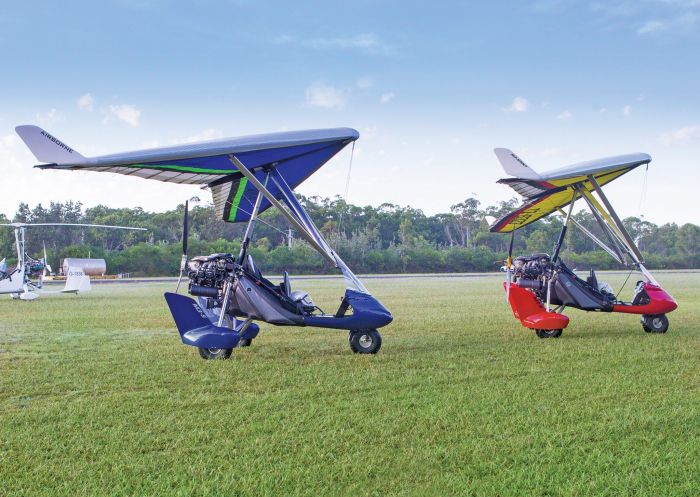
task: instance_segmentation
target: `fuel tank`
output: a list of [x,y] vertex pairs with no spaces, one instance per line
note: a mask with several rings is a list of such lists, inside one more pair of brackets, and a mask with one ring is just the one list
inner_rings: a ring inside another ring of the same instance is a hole
[[89,276],[98,276],[106,274],[106,262],[104,259],[84,258],[65,258],[62,263],[62,269],[64,274],[68,273],[69,268],[77,268],[82,269],[85,274]]

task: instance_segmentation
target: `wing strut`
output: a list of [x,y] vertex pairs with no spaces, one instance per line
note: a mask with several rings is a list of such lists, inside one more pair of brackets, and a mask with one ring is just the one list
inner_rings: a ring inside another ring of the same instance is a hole
[[272,180],[282,194],[289,209],[306,228],[310,235],[314,237],[318,244],[324,248],[325,252],[331,254],[333,251],[322,236],[320,234],[318,229],[296,198],[294,193],[284,179],[284,177],[275,169],[271,174]]
[[[577,227],[595,243],[605,251],[619,263],[623,264],[624,262],[620,257],[617,252],[609,247],[584,226],[572,217],[571,222]],[[558,210],[562,216],[566,216],[566,212],[560,208]]]
[[283,204],[277,199],[234,154],[230,154],[229,159],[239,170],[267,199],[271,204],[275,206],[315,249],[328,261],[335,266],[337,266],[337,262],[317,241],[303,224],[285,208]]
[[591,193],[587,190],[581,188],[582,195],[595,219],[608,240],[610,244],[610,248],[616,253],[618,258],[622,264],[627,265],[626,258],[620,249],[624,246],[621,239],[621,235],[611,227],[610,218],[605,213],[605,218],[603,217],[604,211],[602,207]]
[[630,254],[635,260],[635,262],[639,264],[643,262],[643,256],[639,250],[610,203],[593,175],[589,175],[588,178],[600,198],[607,209],[609,214],[615,222],[616,227],[623,236]]

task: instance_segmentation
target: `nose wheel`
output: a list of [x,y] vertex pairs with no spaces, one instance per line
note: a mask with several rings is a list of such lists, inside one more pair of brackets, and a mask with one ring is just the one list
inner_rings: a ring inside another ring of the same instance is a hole
[[350,330],[348,337],[349,344],[351,349],[354,353],[367,354],[376,354],[381,347],[382,341],[380,333],[375,329],[370,330]]
[[645,332],[650,333],[666,333],[668,329],[669,325],[669,321],[665,314],[661,314],[657,315],[643,315],[641,319],[641,323],[643,328]]
[[537,336],[542,339],[547,338],[559,338],[562,334],[563,330],[561,329],[552,330],[536,329],[535,331]]
[[200,356],[204,359],[209,360],[221,360],[230,358],[232,354],[233,349],[229,348],[198,348]]

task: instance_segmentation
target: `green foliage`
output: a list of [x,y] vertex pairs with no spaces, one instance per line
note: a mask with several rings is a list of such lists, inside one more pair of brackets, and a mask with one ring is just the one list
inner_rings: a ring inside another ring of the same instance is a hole
[[[451,212],[427,217],[421,210],[389,204],[362,207],[348,204],[340,198],[301,197],[301,201],[332,246],[355,271],[369,273],[432,272],[480,272],[497,270],[508,249],[510,236],[488,232],[487,216],[500,217],[518,205],[516,198],[482,209],[478,200],[470,197],[451,207]],[[28,234],[28,252],[35,257],[42,256],[42,242],[46,243],[50,264],[57,269],[63,257],[105,257],[110,273],[125,272],[144,276],[175,275],[179,267],[184,206],[162,213],[149,213],[140,208],[129,209],[98,206],[82,211],[81,203],[50,203],[48,208],[21,203],[13,220],[32,222],[74,222],[145,227],[149,232],[76,228],[34,228]],[[331,268],[292,230],[291,249],[287,222],[276,209],[269,209],[260,216],[249,252],[266,272],[279,273],[284,270],[296,273],[328,272]],[[640,218],[630,217],[623,222],[646,256],[649,268],[700,268],[700,227],[694,224],[657,226]],[[245,225],[218,222],[212,205],[194,205],[190,211],[189,255],[220,253],[238,254]],[[619,268],[616,263],[575,226],[570,226],[562,253],[565,260],[576,267]],[[551,216],[517,231],[513,253],[551,252],[562,224],[558,217]],[[601,239],[606,239],[593,215],[580,211],[573,218]],[[7,229],[0,232],[0,254],[14,261],[13,233]]]

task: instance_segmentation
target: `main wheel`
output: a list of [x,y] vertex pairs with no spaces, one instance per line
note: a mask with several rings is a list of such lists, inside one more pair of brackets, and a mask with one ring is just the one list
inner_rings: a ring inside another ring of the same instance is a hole
[[381,347],[382,341],[380,333],[375,328],[370,330],[350,330],[348,339],[351,350],[355,353],[366,354],[376,354]]
[[249,339],[241,338],[239,341],[238,346],[241,347],[247,347],[251,346],[253,339]]
[[669,321],[665,314],[660,314],[658,315],[646,315],[642,316],[641,321],[644,330],[648,333],[666,333],[668,329],[669,325]]
[[558,338],[562,335],[563,329],[551,330],[536,329],[535,331],[537,336],[542,339],[547,338]]
[[222,360],[230,358],[232,354],[233,349],[229,348],[198,348],[200,356],[204,359],[211,360]]

